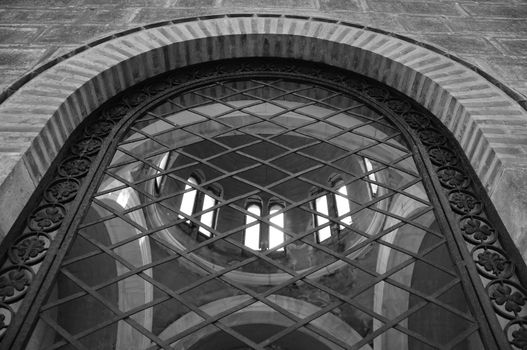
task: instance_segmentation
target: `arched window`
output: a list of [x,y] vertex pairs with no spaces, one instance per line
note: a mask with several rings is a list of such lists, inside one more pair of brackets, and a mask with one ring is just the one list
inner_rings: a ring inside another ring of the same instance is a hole
[[[191,216],[195,212],[197,200],[197,196],[198,192],[196,186],[199,184],[197,176],[191,175],[187,180],[187,184],[185,184],[184,192],[182,197],[181,204],[179,211],[187,216]],[[184,217],[183,215],[179,215],[180,219]]]
[[[158,166],[161,170],[165,170],[167,166],[169,160],[170,154],[170,152],[167,152],[162,155]],[[161,184],[164,178],[164,176],[160,175],[155,178],[155,189],[156,193],[159,193],[161,188]],[[161,171],[157,171],[158,175]]]
[[47,175],[0,250],[5,253],[0,282],[0,335],[9,349],[179,349],[294,348],[299,345],[321,349],[492,349],[516,346],[506,336],[522,344],[526,322],[523,264],[507,249],[511,244],[464,159],[457,154],[457,145],[431,114],[411,100],[377,82],[342,70],[309,62],[261,59],[209,63],[180,69],[125,91],[92,115],[61,152],[53,171]]
[[[311,207],[315,212],[313,215],[313,223],[316,230],[316,238],[319,243],[327,240],[331,237],[333,233],[338,233],[353,224],[353,219],[351,214],[350,199],[347,186],[340,175],[333,174],[328,180],[328,184],[331,188],[330,192],[326,193],[321,190],[316,188],[311,191],[316,198],[311,201]],[[334,218],[334,221],[329,221],[328,216]],[[319,194],[325,193],[323,196]]]
[[327,240],[327,239],[331,238],[332,227],[328,218],[330,213],[329,208],[329,195],[324,193],[320,190],[314,189],[316,190],[312,190],[313,195],[317,197],[311,201],[312,208],[316,213],[313,214],[313,225],[316,229],[316,237],[318,242],[322,242]]
[[202,176],[192,174],[186,181],[178,211],[178,218],[191,217],[195,218],[185,221],[193,227],[197,227],[197,232],[208,238],[212,237],[213,233],[216,228],[217,218],[219,209],[217,208],[218,200],[221,196],[221,190],[218,186],[213,184],[202,187],[199,185],[206,180],[201,180]]
[[199,232],[207,237],[211,237],[213,235],[210,229],[214,230],[216,227],[217,220],[219,209],[216,207],[218,203],[218,199],[217,198],[221,197],[222,191],[216,186],[209,186],[207,189],[209,193],[201,193],[202,197],[202,205],[201,209],[202,213],[199,220],[200,224]]
[[[248,225],[245,229],[244,234],[244,244],[248,247],[254,250],[264,250],[271,249],[283,243],[285,239],[284,231],[284,205],[275,199],[271,199],[267,205],[263,205],[261,199],[257,197],[253,197],[249,201],[246,206],[247,213],[244,221]],[[269,217],[269,224],[262,224],[259,219],[253,216],[257,216],[260,218],[265,217]],[[283,252],[285,247],[279,247],[277,251]],[[257,221],[257,224],[250,224]],[[255,215],[250,215],[250,213]]]
[[251,214],[246,214],[245,224],[248,226],[245,228],[244,237],[244,245],[254,250],[259,250],[261,246],[260,235],[260,223],[258,219],[262,214],[262,210],[261,203],[251,202],[247,205],[246,210]]
[[346,225],[350,225],[354,222],[350,213],[350,198],[348,195],[348,190],[347,186],[340,175],[334,175],[329,180],[330,184],[334,190],[330,195],[331,200],[335,211],[333,215],[338,218],[339,223],[338,228],[341,230],[345,229],[344,223]]
[[376,176],[374,171],[373,173],[373,165],[371,160],[367,158],[364,158],[364,163],[365,169],[368,173],[367,178],[373,182],[369,182],[370,191],[372,196],[376,196],[378,191],[378,186],[375,182],[377,181]]
[[[270,224],[269,229],[269,239],[268,237],[269,245],[269,250],[283,243],[285,239],[283,229],[284,231],[284,213],[283,211],[284,207],[282,204],[274,203],[269,206]],[[283,251],[285,248],[281,247],[276,250]]]

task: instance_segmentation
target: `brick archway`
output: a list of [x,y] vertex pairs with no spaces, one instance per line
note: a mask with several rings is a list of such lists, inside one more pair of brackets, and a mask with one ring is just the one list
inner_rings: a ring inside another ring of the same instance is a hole
[[31,125],[35,133],[23,154],[16,154],[3,165],[4,178],[1,185],[0,206],[6,208],[2,212],[0,231],[7,232],[69,135],[83,119],[109,98],[145,79],[176,68],[202,62],[235,57],[253,57],[272,56],[320,62],[353,71],[377,80],[397,89],[429,109],[455,136],[495,204],[516,243],[522,247],[521,232],[526,230],[525,207],[510,205],[510,201],[521,203],[521,194],[509,185],[514,181],[525,181],[525,157],[513,153],[507,142],[495,134],[505,134],[513,129],[526,128],[527,112],[512,98],[475,71],[446,56],[414,43],[367,28],[362,28],[338,21],[297,16],[255,15],[230,15],[195,18],[154,25],[123,35],[90,44],[78,53],[57,63],[25,84],[0,105],[0,115],[7,128],[21,124]]

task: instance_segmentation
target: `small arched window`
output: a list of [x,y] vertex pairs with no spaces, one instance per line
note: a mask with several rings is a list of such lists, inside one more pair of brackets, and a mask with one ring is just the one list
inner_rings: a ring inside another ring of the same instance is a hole
[[331,237],[331,226],[327,223],[329,223],[328,217],[329,215],[328,194],[322,194],[322,191],[316,189],[312,191],[313,195],[318,195],[311,203],[312,209],[318,213],[313,215],[313,223],[315,228],[317,228],[315,234],[317,242],[321,242],[326,240]]
[[[159,163],[158,167],[162,170],[166,170],[167,166],[169,160],[170,152],[165,152],[162,156],[159,162]],[[163,181],[164,177],[163,175],[160,175],[155,178],[155,193],[158,194],[160,193],[161,185]],[[157,171],[158,174],[162,173],[160,172],[162,171]]]
[[199,232],[208,237],[212,237],[212,232],[207,228],[216,229],[216,225],[218,214],[218,208],[212,209],[218,204],[218,200],[215,198],[221,197],[222,192],[218,187],[212,186],[207,189],[211,192],[209,193],[200,193],[202,196],[202,205],[201,209],[202,213],[200,218],[200,227]]
[[378,186],[375,182],[377,181],[376,175],[373,171],[373,165],[371,160],[367,158],[364,158],[364,165],[366,170],[369,174],[367,176],[369,180],[373,181],[374,182],[369,182],[369,185],[371,196],[374,197],[377,195],[378,190]]
[[[197,191],[195,187],[200,183],[195,175],[191,175],[186,182],[188,182],[185,186],[185,191],[183,195],[180,208],[180,212],[189,216],[190,216],[194,213],[194,209],[196,204],[197,195]],[[183,218],[185,216],[179,215],[179,218]]]
[[[245,229],[244,234],[244,245],[254,250],[264,250],[271,249],[283,243],[285,239],[284,230],[284,222],[285,220],[283,211],[284,205],[271,199],[268,205],[263,206],[261,198],[252,198],[246,206],[247,213],[245,217],[245,224],[248,225]],[[261,217],[264,216],[269,216],[269,224],[261,224],[255,216]],[[284,247],[281,247],[276,250],[283,253]]]
[[[348,190],[347,186],[339,175],[331,181],[333,185],[332,187],[336,189],[336,191],[330,194],[333,200],[335,210],[340,222],[346,225],[351,225],[353,222],[352,218],[350,214],[350,200],[348,196]],[[340,231],[346,228],[344,225],[339,225]]]
[[[270,205],[269,212],[270,216],[269,237],[269,250],[283,243],[285,238],[283,230],[284,226],[284,215],[283,211],[284,207],[282,204],[275,203]],[[279,251],[283,251],[285,248],[281,247],[276,250]]]
[[[322,242],[330,238],[333,232],[346,229],[346,225],[350,225],[354,222],[350,213],[351,209],[348,188],[340,175],[332,175],[329,180],[329,184],[334,190],[331,192],[323,194],[322,190],[314,188],[311,194],[317,197],[311,201],[311,206],[314,211],[313,218],[314,227],[318,228],[315,233],[317,242]],[[337,218],[338,216],[340,224],[333,222],[330,223],[328,217]]]
[[255,215],[254,216],[247,214],[246,215],[245,225],[249,225],[245,228],[244,237],[244,245],[254,250],[260,250],[260,223],[255,216],[260,217],[262,212],[261,203],[253,202],[249,202],[245,209],[250,213]]

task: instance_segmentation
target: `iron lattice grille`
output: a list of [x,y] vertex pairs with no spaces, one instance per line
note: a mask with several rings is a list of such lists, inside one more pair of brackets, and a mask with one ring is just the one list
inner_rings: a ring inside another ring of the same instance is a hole
[[[204,349],[221,344],[220,348],[291,349],[301,346],[334,349],[382,349],[392,346],[411,349],[480,349],[493,343],[479,305],[475,300],[475,292],[457,267],[468,252],[457,252],[438,199],[431,192],[431,180],[420,175],[427,170],[418,153],[426,150],[437,169],[441,186],[449,190],[448,203],[464,225],[489,224],[480,214],[483,205],[468,190],[470,181],[446,146],[448,142],[418,108],[392,95],[387,89],[341,73],[327,76],[322,67],[246,61],[195,68],[169,75],[128,94],[101,112],[71,149],[76,158],[66,158],[57,169],[61,179],[53,182],[45,193],[45,215],[58,211],[61,220],[32,220],[40,216],[33,214],[27,226],[38,225],[44,248],[29,256],[38,268],[103,140],[115,128],[118,136],[111,143],[90,189],[82,219],[66,237],[73,238],[54,261],[48,256],[48,265],[57,274],[42,305],[28,345],[38,348],[179,348]],[[462,229],[473,254],[501,253],[493,236]],[[521,286],[514,281],[504,285],[516,299],[515,318],[522,319]],[[418,131],[421,147],[415,144],[392,113],[401,114],[411,128]],[[314,77],[341,82],[354,90],[344,90],[313,83]],[[514,345],[523,323],[513,319],[507,329]],[[253,227],[258,227],[258,247],[248,248],[245,238]],[[491,278],[494,267],[477,257],[482,276]],[[511,301],[497,302],[498,313],[509,319]],[[512,277],[511,261],[501,262],[500,277]],[[248,209],[249,203],[257,203],[262,211],[257,215]],[[283,234],[273,244],[271,232]]]

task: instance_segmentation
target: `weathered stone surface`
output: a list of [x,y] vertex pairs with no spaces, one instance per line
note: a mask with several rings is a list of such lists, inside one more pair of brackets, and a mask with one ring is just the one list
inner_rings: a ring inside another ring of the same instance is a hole
[[0,67],[9,67],[18,69],[23,68],[30,67],[37,63],[40,59],[46,50],[45,48],[29,49],[1,48],[0,48]]
[[527,5],[520,5],[514,4],[512,1],[507,4],[479,4],[471,3],[463,4],[462,7],[470,14],[476,16],[492,17],[501,18],[527,18]]
[[89,6],[106,7],[120,8],[133,7],[166,7],[170,5],[170,1],[166,0],[114,0],[110,1],[104,0],[78,0],[78,5],[76,6],[83,7]]
[[453,32],[447,25],[444,18],[437,16],[438,17],[430,16],[399,16],[399,20],[406,29],[412,32],[420,32],[424,33],[435,32]]
[[423,40],[432,43],[452,52],[460,53],[481,54],[485,54],[490,55],[499,53],[498,49],[491,44],[487,39],[475,36],[455,35],[422,35]]
[[512,55],[519,56],[520,56],[524,55],[527,51],[527,39],[511,39],[499,38],[501,39],[496,39],[500,45],[504,47],[507,52],[508,53]]
[[39,27],[12,27],[0,26],[0,39],[1,43],[6,44],[29,44],[38,34],[42,29]]
[[433,15],[438,16],[444,15],[447,16],[459,16],[463,14],[454,4],[449,4],[439,3],[435,1],[433,2],[406,2],[401,4],[402,9],[404,13]]
[[17,7],[24,6],[32,8],[37,8],[42,7],[47,8],[54,7],[58,7],[71,6],[76,4],[76,0],[52,0],[46,1],[24,0],[2,0],[2,6],[15,6]]
[[326,11],[341,10],[352,11],[358,11],[363,10],[361,6],[360,1],[356,0],[319,0],[321,10]]
[[76,10],[69,8],[62,8],[57,9],[12,9],[8,11],[4,11],[0,12],[0,23],[7,24],[32,24],[55,23],[71,23],[79,20],[83,15],[84,11],[80,10]]
[[108,32],[108,27],[102,27],[98,25],[69,25],[65,26],[55,26],[48,28],[45,32],[40,35],[36,41],[38,43],[55,43],[59,42],[65,44],[89,42],[88,38],[95,38],[100,36],[104,33]]
[[316,8],[316,2],[313,0],[223,0],[222,5],[226,7],[250,7],[255,8],[278,7],[301,8]]
[[108,23],[117,24],[124,24],[129,22],[135,15],[140,9],[109,9],[105,8],[99,9],[93,8],[89,8],[83,12],[82,16],[77,19],[77,23],[99,23],[104,24]]
[[487,34],[490,33],[499,33],[499,35],[521,36],[527,33],[527,21],[519,19],[502,19],[492,18],[488,19],[482,18],[448,18],[448,26],[455,32],[461,32],[463,33],[468,32],[481,35],[483,33]]
[[527,169],[505,169],[499,180],[497,187],[491,197],[496,208],[502,217],[512,238],[517,244],[519,249],[523,254],[524,260],[527,260]]
[[508,57],[501,57],[489,57],[485,59],[491,65],[492,65],[498,74],[497,74],[502,80],[506,81],[527,82],[527,58],[520,58],[516,59]]
[[199,7],[214,7],[215,3],[215,0],[175,0],[172,4],[178,7],[188,7],[192,8]]
[[144,8],[139,10],[132,20],[133,23],[144,23],[157,22],[165,20],[169,20],[174,19],[179,17],[190,16],[194,13],[196,13],[196,10],[189,11],[188,9],[175,9],[171,8],[167,9],[153,8]]
[[6,234],[13,223],[24,206],[23,203],[27,202],[35,187],[27,171],[23,162],[18,162],[21,154],[12,152],[14,153],[4,153],[0,154],[0,162],[2,165],[2,169],[12,168],[11,173],[6,173],[0,169],[0,192],[3,194],[0,197],[0,208],[3,208],[0,212],[0,231],[1,239]]

